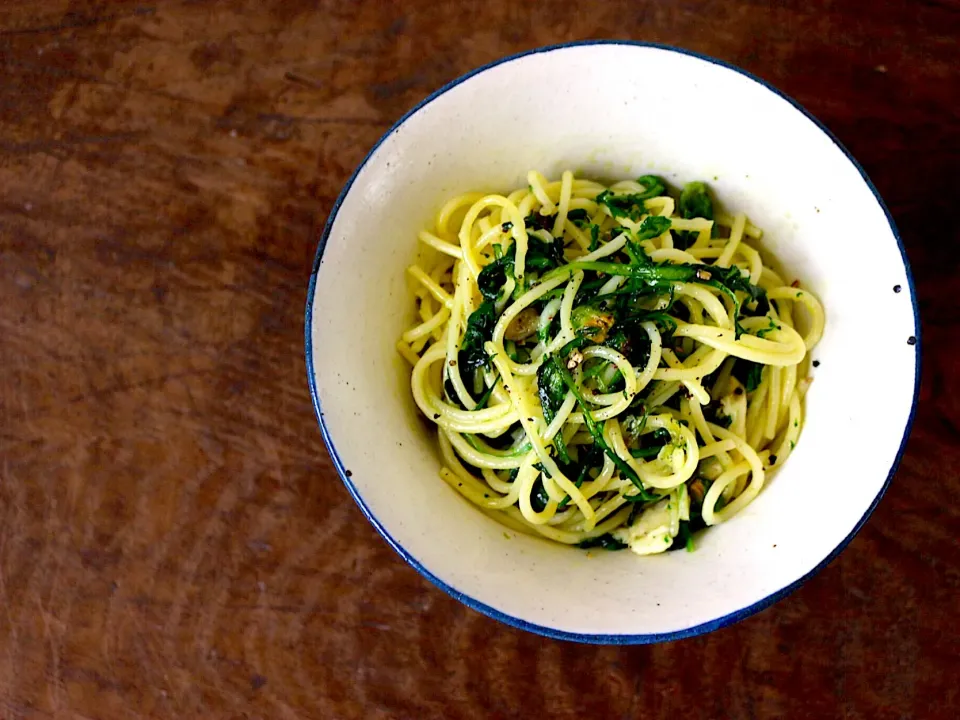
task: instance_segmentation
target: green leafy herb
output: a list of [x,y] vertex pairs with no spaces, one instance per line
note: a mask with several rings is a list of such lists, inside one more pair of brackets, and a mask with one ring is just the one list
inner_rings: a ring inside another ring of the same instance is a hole
[[653,263],[648,261],[637,264],[597,261],[589,262],[575,261],[564,266],[562,270],[566,272],[581,270],[624,276],[637,280],[639,284],[655,290],[668,291],[674,282],[693,282],[713,286],[726,292],[739,291],[746,292],[753,300],[766,294],[762,289],[751,284],[748,277],[737,267],[723,268],[700,264]]
[[774,321],[772,317],[768,317],[768,326],[757,331],[755,333],[757,337],[764,338],[766,335],[775,330],[780,330],[781,326],[777,325]]
[[[484,267],[479,274],[477,281],[479,290],[485,299],[496,300],[508,277],[514,275],[516,252],[515,242],[505,251],[499,251],[495,260]],[[547,242],[533,235],[529,235],[525,263],[527,269],[543,272],[557,268],[564,264],[563,249],[563,242],[560,237],[552,242]]]
[[568,210],[567,217],[576,227],[583,227],[589,217],[586,209],[582,208]]
[[493,300],[485,299],[477,309],[469,316],[464,333],[458,357],[458,362],[461,372],[465,370],[476,370],[486,365],[489,359],[483,348],[484,343],[491,339],[498,317]]
[[[609,366],[605,373],[599,375],[596,379],[598,390],[602,393],[607,393],[614,392],[617,387],[622,383],[623,376],[619,369]],[[623,387],[624,397],[627,398],[626,389]],[[612,369],[612,374],[609,373]]]
[[448,402],[455,405],[461,409],[466,411],[466,408],[461,401],[452,382],[449,377],[444,372],[444,393]]
[[631,456],[638,458],[647,458],[657,456],[664,446],[669,445],[672,441],[672,437],[669,431],[664,428],[658,428],[650,433],[642,434],[642,427],[645,423],[645,415],[638,430],[636,427],[631,428],[636,434],[631,433],[639,446],[635,449],[631,449]]
[[[660,326],[659,320],[662,314],[639,311],[631,314],[621,314],[616,324],[603,344],[616,350],[626,357],[634,367],[644,367],[649,357],[650,347],[650,339],[642,325],[646,320],[652,320]],[[669,335],[676,326],[671,319],[672,327],[668,328],[664,322],[660,333],[669,339]]]
[[637,183],[645,187],[645,191],[638,196],[645,200],[665,194],[665,184],[662,179],[654,175],[645,175],[637,178]]
[[543,512],[549,501],[549,496],[546,491],[541,479],[539,477],[531,489],[531,495],[530,499],[532,508],[537,512]]
[[684,219],[701,218],[713,221],[714,217],[713,204],[705,183],[697,181],[686,184],[681,193],[679,200],[678,208],[681,215]]
[[680,520],[679,526],[678,535],[674,538],[673,543],[668,550],[674,550],[685,549],[689,552],[693,551],[694,543],[693,530],[689,521]]
[[671,228],[671,221],[668,217],[651,215],[644,218],[637,232],[637,239],[641,241],[658,237]]
[[[602,449],[594,444],[587,446],[580,445],[578,449],[579,453],[577,462],[579,463],[579,470],[576,470],[576,464],[569,467],[562,468],[567,476],[572,477],[576,473],[575,487],[580,488],[589,477],[589,471],[594,468],[600,469],[603,464],[604,453]],[[567,506],[571,500],[570,496],[566,495],[558,505],[558,510],[561,510]]]
[[562,238],[556,238],[552,243],[541,240],[535,236],[528,236],[528,246],[525,261],[526,267],[540,271],[550,270],[564,264],[565,260],[563,254],[564,246]]
[[527,231],[536,230],[548,230],[552,229],[554,221],[553,217],[549,215],[543,215],[538,212],[531,212],[524,220]]
[[714,423],[724,428],[728,428],[732,425],[733,419],[731,416],[725,415],[717,412],[713,419]]
[[[537,376],[538,394],[541,404],[544,417],[547,424],[552,422],[557,412],[563,403],[567,392],[565,383],[552,364],[548,363],[543,363],[538,370]],[[562,463],[569,464],[570,458],[561,433],[559,431],[554,437],[553,442]]]
[[[648,215],[642,222],[636,233],[636,240],[628,239],[624,247],[624,251],[629,256],[631,266],[646,266],[653,264],[640,245],[640,242],[658,237],[668,230],[671,225],[670,219],[665,217]],[[632,283],[628,283],[628,288],[632,288]]]
[[645,187],[644,191],[640,193],[620,194],[615,194],[609,190],[603,190],[595,199],[597,203],[606,206],[613,218],[621,218],[626,217],[636,222],[646,212],[645,201],[662,194],[665,189],[664,183],[657,176],[647,175],[638,178],[637,182]]
[[747,316],[760,317],[766,316],[769,312],[770,308],[769,302],[766,297],[765,292],[760,294],[755,303],[750,303],[744,309],[743,315]]
[[476,410],[484,409],[486,406],[491,396],[493,391],[500,380],[499,373],[494,381],[484,392],[478,400]]
[[592,252],[596,250],[599,246],[599,226],[595,224],[592,224],[589,226],[590,230],[590,238],[589,251]]
[[[681,216],[687,219],[694,218],[703,218],[712,221],[714,217],[713,204],[706,185],[701,182],[693,182],[686,185],[681,193],[678,208]],[[680,249],[688,249],[696,240],[699,233],[692,231],[682,231],[675,234],[675,245]],[[712,234],[716,237],[716,226],[714,226]]]
[[[513,259],[508,260],[505,255],[498,254],[498,258],[482,269],[477,278],[478,287],[483,297],[492,301],[496,300],[502,287],[506,283],[508,268],[512,275]],[[514,250],[513,245],[510,250]]]
[[613,218],[628,218],[636,223],[646,211],[644,199],[640,194],[615,194],[609,190],[603,190],[595,199],[597,203],[605,206]]
[[[550,321],[543,326],[537,328],[537,339],[546,346],[549,338],[553,336],[558,330],[560,322],[559,312],[557,312]],[[562,295],[562,288],[557,288],[560,292],[556,294],[549,293],[541,298],[541,302],[547,303],[552,297],[556,297]]]
[[700,264],[653,263],[642,253],[642,258],[626,263],[603,261],[575,261],[553,272],[570,272],[581,270],[627,277],[629,286],[628,293],[641,291],[661,293],[670,291],[676,282],[694,282],[714,287],[729,297],[734,306],[735,330],[737,338],[745,332],[739,321],[741,302],[736,292],[744,292],[752,301],[766,296],[762,288],[752,284],[738,267],[722,268]]
[[577,546],[581,549],[601,548],[612,551],[626,549],[628,545],[616,539],[609,533],[597,537],[581,541]]
[[553,364],[549,363],[543,363],[538,370],[537,376],[538,384],[538,393],[544,413],[545,418],[549,424],[564,401],[567,389],[562,377]]
[[[702,517],[702,502],[712,482],[696,477],[688,482],[688,489],[690,504],[690,513],[689,520],[681,520],[678,533],[668,551],[684,549],[692,551],[694,544],[694,534],[707,526]],[[725,505],[722,497],[717,500],[715,509],[720,510]]]
[[[644,487],[640,479],[631,467],[610,448],[603,437],[602,427],[596,423],[583,396],[563,362],[564,350],[577,341],[575,340],[570,343],[557,354],[551,355],[546,362],[553,366],[554,370],[573,393],[581,410],[588,431],[593,438],[595,444],[601,448],[614,463],[622,475],[630,480],[638,490],[639,494],[631,497],[646,500],[652,500],[655,496],[651,495]],[[582,337],[577,339],[582,341]]]
[[732,369],[733,376],[742,383],[747,392],[752,392],[758,388],[762,380],[763,365],[747,360],[737,359]]

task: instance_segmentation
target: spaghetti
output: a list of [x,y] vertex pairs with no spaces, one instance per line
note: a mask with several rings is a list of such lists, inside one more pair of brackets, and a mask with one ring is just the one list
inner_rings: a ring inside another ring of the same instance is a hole
[[648,176],[607,186],[566,173],[553,183],[531,170],[527,186],[506,195],[471,193],[453,198],[441,208],[432,231],[421,231],[422,261],[407,269],[415,287],[418,317],[396,346],[412,367],[411,384],[416,405],[438,427],[443,481],[497,520],[515,530],[582,547],[629,548],[642,555],[691,545],[694,531],[727,520],[758,496],[770,472],[783,464],[795,446],[802,426],[806,357],[823,332],[824,312],[815,295],[783,280],[752,245],[763,234],[740,213],[731,217],[716,212],[706,185],[692,182],[673,198],[660,178]]

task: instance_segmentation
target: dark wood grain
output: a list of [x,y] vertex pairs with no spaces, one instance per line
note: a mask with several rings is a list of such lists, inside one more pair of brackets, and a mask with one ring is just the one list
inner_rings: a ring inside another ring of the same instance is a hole
[[[6,0],[0,7],[0,689],[0,718],[767,718],[958,718],[960,626],[960,317],[956,209],[960,196],[960,4],[954,2],[620,0],[600,3],[406,2]],[[923,398],[899,474],[874,517],[841,557],[787,600],[742,623],[704,637],[653,647],[590,647],[550,641],[505,627],[459,605],[404,564],[366,522],[332,471],[313,417],[302,358],[302,311],[314,247],[312,236],[353,167],[388,126],[426,94],[476,65],[537,45],[592,37],[626,37],[682,45],[738,64],[782,88],[812,110],[860,159],[891,207],[914,266],[924,324]]]

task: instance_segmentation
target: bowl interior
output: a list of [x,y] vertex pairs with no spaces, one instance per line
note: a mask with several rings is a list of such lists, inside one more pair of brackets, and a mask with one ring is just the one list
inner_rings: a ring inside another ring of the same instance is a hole
[[[619,44],[585,44],[533,53],[488,67],[434,96],[390,132],[363,164],[331,216],[308,310],[308,353],[326,439],[357,500],[395,547],[417,566],[474,607],[543,632],[589,640],[646,641],[708,629],[757,608],[812,571],[849,537],[878,499],[899,456],[913,407],[917,355],[907,338],[916,335],[912,288],[895,233],[875,193],[840,147],[785,98],[737,70],[684,53],[655,47]],[[813,357],[821,361],[806,399],[806,423],[795,453],[745,512],[699,536],[695,550],[641,558],[631,553],[583,552],[509,532],[462,499],[439,479],[435,432],[419,415],[410,396],[409,370],[393,345],[414,317],[404,269],[418,253],[416,236],[448,197],[469,190],[507,191],[521,185],[532,167],[551,177],[570,167],[580,176],[620,179],[654,172],[676,185],[696,178],[708,181],[726,210],[742,210],[765,231],[763,246],[824,303],[827,329]]]

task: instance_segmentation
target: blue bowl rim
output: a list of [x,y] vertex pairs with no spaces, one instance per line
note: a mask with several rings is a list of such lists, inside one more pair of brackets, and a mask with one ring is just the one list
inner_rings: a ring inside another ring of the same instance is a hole
[[[728,62],[686,49],[659,43],[621,40],[583,40],[544,46],[504,57],[474,69],[436,90],[403,115],[375,144],[350,176],[331,210],[319,240],[308,288],[305,318],[305,347],[308,382],[321,433],[340,478],[367,519],[402,558],[432,583],[467,606],[508,625],[551,638],[591,644],[626,645],[658,643],[693,637],[729,626],[769,607],[795,590],[829,564],[846,547],[867,521],[888,489],[902,458],[916,414],[919,396],[921,364],[920,319],[915,283],[902,239],[891,214],[875,186],[857,160],[828,128],[798,102],[765,80]],[[312,345],[312,309],[318,273],[325,247],[339,210],[359,173],[384,142],[411,117],[438,97],[472,77],[497,66],[532,55],[570,48],[594,45],[616,45],[657,49],[689,56],[732,70],[756,82],[785,100],[817,126],[842,152],[858,171],[884,213],[900,250],[914,315],[915,359],[914,391],[911,408],[896,455],[883,485],[866,511],[848,535],[815,567],[796,581],[750,605],[716,619],[691,627],[667,633],[637,634],[589,634],[568,632],[535,624],[507,614],[455,589],[433,574],[395,540],[365,504],[337,452],[325,422],[315,380]]]

